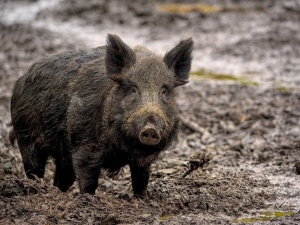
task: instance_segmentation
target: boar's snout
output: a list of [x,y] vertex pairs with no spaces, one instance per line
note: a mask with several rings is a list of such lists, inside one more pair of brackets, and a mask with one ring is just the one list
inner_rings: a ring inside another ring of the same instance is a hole
[[139,135],[139,139],[142,144],[149,145],[155,145],[159,143],[161,139],[161,137],[159,133],[155,127],[154,125],[147,124],[142,130]]

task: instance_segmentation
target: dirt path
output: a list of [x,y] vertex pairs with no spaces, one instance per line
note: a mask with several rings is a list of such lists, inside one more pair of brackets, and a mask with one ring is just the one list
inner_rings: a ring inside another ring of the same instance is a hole
[[[174,224],[224,224],[248,222],[255,224],[300,224],[300,175],[295,172],[300,161],[300,26],[300,4],[296,1],[214,1],[202,1],[210,4],[199,7],[160,6],[165,1],[123,1],[119,5],[114,1],[85,1],[75,0],[35,1],[0,1],[0,207],[0,224]],[[69,193],[61,193],[52,186],[53,163],[49,162],[45,180],[34,182],[24,178],[19,150],[10,146],[8,142],[10,97],[13,84],[36,59],[49,53],[70,49],[80,45],[93,47],[104,44],[106,33],[116,33],[131,45],[142,44],[162,54],[169,49],[182,38],[192,36],[196,42],[193,66],[192,82],[178,90],[178,103],[184,120],[179,142],[168,151],[154,164],[149,190],[149,199],[145,201],[132,199],[128,168],[115,180],[104,177],[100,182],[96,196],[80,196],[76,184]],[[211,155],[212,159],[204,169],[195,171],[184,178],[181,177],[188,169],[189,158],[194,156],[198,160],[202,153]],[[189,10],[193,12],[181,14],[176,11]]]

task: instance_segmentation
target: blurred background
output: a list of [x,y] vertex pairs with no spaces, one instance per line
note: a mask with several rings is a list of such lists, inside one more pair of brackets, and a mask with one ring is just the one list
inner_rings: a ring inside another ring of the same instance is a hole
[[106,33],[114,33],[123,38],[125,42],[131,45],[142,44],[162,54],[181,39],[192,36],[196,42],[193,65],[193,71],[206,70],[215,72],[219,74],[228,74],[243,77],[248,77],[251,81],[271,83],[278,86],[285,84],[294,86],[300,84],[300,52],[299,47],[300,39],[299,35],[300,19],[300,2],[296,0],[277,1],[273,0],[201,0],[177,1],[137,0],[133,1],[127,0],[120,1],[90,0],[86,1],[74,0],[35,0],[1,0],[0,20],[1,24],[1,52],[12,54],[18,49],[18,57],[21,58],[20,53],[31,62],[32,54],[34,59],[38,58],[41,54],[54,52],[69,48],[71,44],[93,47],[105,44]]

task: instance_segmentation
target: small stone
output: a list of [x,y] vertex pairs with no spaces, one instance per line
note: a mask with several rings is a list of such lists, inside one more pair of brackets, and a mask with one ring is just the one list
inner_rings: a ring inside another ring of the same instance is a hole
[[153,215],[149,214],[145,213],[147,214],[142,214],[138,217],[145,219],[146,219],[152,216]]
[[166,169],[162,169],[157,172],[159,172],[164,174],[168,174],[168,175],[173,173],[177,170],[173,168],[168,168]]
[[12,164],[11,161],[8,161],[4,162],[0,164],[0,168],[2,168],[4,170],[10,170],[12,168]]

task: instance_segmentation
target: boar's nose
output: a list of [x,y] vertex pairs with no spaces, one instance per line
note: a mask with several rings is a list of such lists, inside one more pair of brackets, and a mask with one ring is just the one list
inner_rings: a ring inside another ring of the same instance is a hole
[[140,142],[146,145],[155,145],[159,143],[161,139],[160,135],[157,131],[154,126],[148,125],[147,124],[141,132],[140,131],[139,138]]

